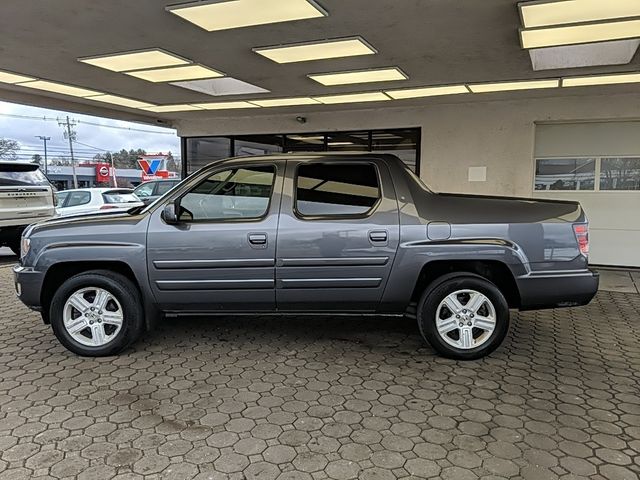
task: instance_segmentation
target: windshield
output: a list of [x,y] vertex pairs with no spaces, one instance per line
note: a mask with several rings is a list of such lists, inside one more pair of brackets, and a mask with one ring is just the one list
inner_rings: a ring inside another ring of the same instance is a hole
[[110,192],[103,193],[103,198],[105,203],[109,204],[122,203],[139,203],[140,201],[138,197],[132,192],[128,191],[120,191],[122,192],[115,191]]
[[35,164],[10,164],[0,163],[0,186],[20,186],[29,185],[48,186],[50,185],[48,180],[43,173],[39,170],[39,166]]

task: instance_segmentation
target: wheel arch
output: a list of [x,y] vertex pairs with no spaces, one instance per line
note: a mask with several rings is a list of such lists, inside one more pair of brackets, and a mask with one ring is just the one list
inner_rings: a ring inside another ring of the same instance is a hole
[[507,264],[497,260],[437,260],[426,263],[421,269],[419,274],[411,296],[411,303],[416,304],[427,287],[435,282],[439,279],[445,276],[449,277],[454,274],[460,274],[469,273],[481,276],[496,285],[501,291],[505,297],[510,308],[519,308],[521,304],[520,293],[513,273]]
[[53,297],[58,286],[68,279],[83,272],[99,270],[104,270],[120,274],[128,279],[135,285],[138,290],[138,294],[142,302],[145,318],[146,328],[150,329],[155,321],[158,313],[156,309],[146,301],[146,298],[142,290],[142,286],[130,265],[123,261],[105,261],[101,260],[95,261],[81,261],[65,261],[56,263],[48,267],[42,285],[40,300],[42,308],[42,316],[45,323],[49,324],[49,311]]

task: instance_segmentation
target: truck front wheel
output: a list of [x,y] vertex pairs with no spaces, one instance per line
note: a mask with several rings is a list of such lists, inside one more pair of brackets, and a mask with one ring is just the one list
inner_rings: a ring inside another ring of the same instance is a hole
[[509,329],[509,311],[506,299],[496,286],[481,276],[468,273],[447,275],[431,284],[423,294],[417,312],[419,329],[426,341],[439,353],[445,357],[462,360],[473,360],[487,355],[493,351],[502,343]]
[[57,338],[67,349],[79,355],[95,357],[113,355],[121,351],[136,340],[144,329],[144,314],[137,287],[125,276],[107,270],[95,270],[75,275],[64,282],[54,294],[50,308],[50,322]]

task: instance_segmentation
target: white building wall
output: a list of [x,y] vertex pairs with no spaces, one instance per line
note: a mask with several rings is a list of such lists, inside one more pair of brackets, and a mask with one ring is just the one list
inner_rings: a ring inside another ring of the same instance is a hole
[[[282,114],[266,115],[262,112],[251,116],[202,120],[183,120],[176,123],[179,136],[275,133],[295,133],[403,127],[422,127],[421,162],[421,178],[435,190],[468,193],[531,196],[534,170],[535,122],[563,121],[567,122],[614,119],[640,119],[640,95],[579,96],[448,104],[434,104],[421,107],[403,108],[384,106],[360,110],[315,112],[307,114],[302,110]],[[487,166],[487,182],[468,182],[468,168],[474,166]],[[307,123],[301,124],[294,119],[298,115],[307,116]]]

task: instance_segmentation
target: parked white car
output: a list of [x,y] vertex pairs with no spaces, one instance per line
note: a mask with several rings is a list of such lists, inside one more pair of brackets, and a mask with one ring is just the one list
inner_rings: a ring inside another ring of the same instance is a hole
[[39,164],[14,161],[0,161],[0,247],[7,246],[17,255],[19,256],[21,236],[24,229],[30,224],[53,217],[55,213],[54,201],[55,203],[54,188],[39,168]]
[[134,207],[143,205],[139,198],[134,194],[132,189],[116,188],[87,188],[83,189],[66,190],[57,193],[58,201],[57,211],[59,216],[65,217],[74,215],[89,214],[108,212],[124,212]]

